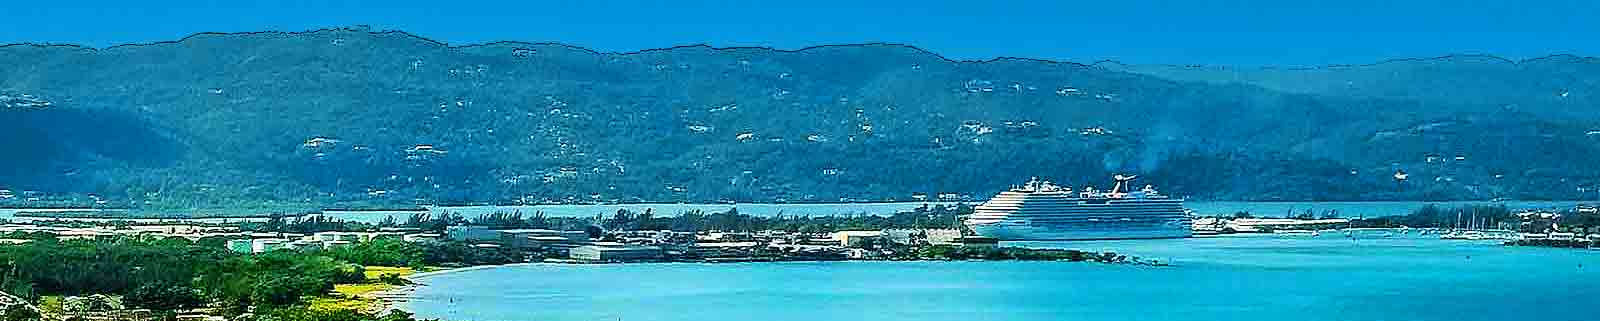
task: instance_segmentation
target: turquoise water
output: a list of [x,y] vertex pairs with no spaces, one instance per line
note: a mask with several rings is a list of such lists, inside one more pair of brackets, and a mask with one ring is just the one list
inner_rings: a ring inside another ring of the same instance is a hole
[[[659,215],[673,215],[692,210],[699,210],[707,213],[724,211],[737,207],[741,213],[759,216],[794,215],[809,215],[814,216],[848,214],[874,214],[883,215],[914,209],[926,203],[902,202],[896,203],[791,204],[657,204],[490,206],[438,207],[430,209],[436,214],[445,211],[455,212],[469,217],[500,211],[519,211],[527,215],[542,212],[551,217],[582,217],[602,214],[609,215],[620,209],[640,212],[650,208]],[[1200,215],[1227,215],[1243,211],[1250,212],[1260,216],[1282,216],[1290,212],[1297,213],[1310,209],[1320,216],[1326,211],[1334,210],[1344,217],[1402,215],[1427,205],[1456,206],[1472,204],[1492,204],[1488,202],[1233,202],[1186,202],[1186,207],[1193,209]],[[415,212],[397,211],[380,211],[376,212],[327,212],[331,217],[367,222],[379,222],[390,215],[401,221]],[[1570,208],[1580,203],[1573,201],[1511,201],[1498,203],[1514,208]]]
[[1501,247],[1492,243],[1447,241],[1428,238],[1349,239],[1326,235],[1319,237],[1257,236],[1155,240],[1060,243],[1016,243],[1010,245],[1107,250],[1176,262],[1176,267],[1155,267],[1059,262],[851,262],[720,264],[533,265],[495,268],[432,276],[405,307],[423,316],[460,320],[1200,320],[1600,320],[1593,304],[1600,295],[1600,251],[1588,250]]

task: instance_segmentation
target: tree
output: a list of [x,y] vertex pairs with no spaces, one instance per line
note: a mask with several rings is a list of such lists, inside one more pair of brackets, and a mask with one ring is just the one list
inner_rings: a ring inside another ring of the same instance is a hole
[[298,303],[301,297],[319,294],[332,290],[332,283],[304,276],[277,276],[268,279],[260,280],[251,290],[249,298],[251,303],[258,305],[272,307],[279,307],[292,305]]
[[159,311],[170,311],[197,307],[202,305],[203,303],[196,290],[188,286],[177,284],[147,284],[135,288],[123,297],[124,303],[129,306],[149,309]]
[[385,284],[400,286],[405,286],[414,284],[410,280],[403,278],[398,275],[394,274],[383,274],[379,276],[379,281]]
[[389,238],[379,238],[368,242],[359,243],[352,246],[326,251],[327,255],[337,259],[356,264],[363,265],[392,266],[408,266],[420,264],[423,258],[423,247],[411,242]]
[[122,308],[120,304],[114,299],[103,294],[92,295],[79,297],[69,297],[63,300],[63,309],[67,311],[78,313],[91,312],[98,312],[116,310]]
[[0,321],[38,321],[42,320],[42,316],[36,311],[21,305],[12,305],[4,307],[4,311],[0,311]]

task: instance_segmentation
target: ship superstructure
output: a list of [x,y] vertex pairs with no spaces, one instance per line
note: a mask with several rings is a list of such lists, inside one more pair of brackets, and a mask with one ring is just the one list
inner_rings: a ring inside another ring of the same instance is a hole
[[1128,191],[1131,182],[1136,176],[1117,175],[1115,185],[1109,191],[1099,191],[1089,186],[1075,193],[1071,188],[1059,186],[1035,178],[1025,184],[1000,193],[978,207],[964,223],[979,235],[1008,241],[1025,240],[1086,240],[1119,239],[1182,238],[1192,236],[1191,218],[1181,199],[1166,197],[1148,185],[1137,191]]

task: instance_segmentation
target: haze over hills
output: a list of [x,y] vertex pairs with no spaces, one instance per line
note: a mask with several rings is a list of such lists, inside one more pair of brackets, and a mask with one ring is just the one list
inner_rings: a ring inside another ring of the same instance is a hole
[[[881,44],[828,46],[792,51],[694,46],[622,54],[600,53],[558,44],[506,43],[453,47],[400,32],[339,29],[297,33],[199,34],[176,42],[94,49],[66,46],[0,46],[0,134],[0,187],[20,196],[0,200],[5,205],[90,202],[89,193],[118,205],[170,208],[292,204],[318,206],[551,202],[835,202],[843,200],[911,200],[914,193],[951,193],[981,198],[1037,175],[1073,186],[1105,185],[1112,173],[1137,173],[1169,194],[1219,200],[1336,200],[1595,199],[1600,175],[1600,112],[1594,112],[1600,67],[1595,59],[1559,56],[1520,62],[1464,57],[1396,61],[1371,65],[1302,70],[1249,70],[1072,63],[1019,59],[959,63],[913,47]],[[1392,178],[1398,169],[1410,174],[1402,183]]]
[[1239,68],[1156,65],[1126,65],[1110,62],[1094,64],[1107,69],[1151,75],[1169,79],[1218,83],[1243,83],[1286,92],[1373,98],[1414,100],[1432,103],[1464,105],[1475,105],[1488,110],[1500,109],[1521,110],[1553,116],[1568,116],[1586,120],[1597,119],[1595,88],[1600,87],[1600,59],[1567,55],[1555,55],[1519,61],[1484,55],[1459,55],[1432,58],[1400,59],[1359,66],[1331,66],[1319,68]]

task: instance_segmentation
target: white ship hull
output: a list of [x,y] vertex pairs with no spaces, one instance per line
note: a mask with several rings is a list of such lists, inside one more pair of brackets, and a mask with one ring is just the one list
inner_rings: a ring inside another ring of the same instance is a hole
[[1181,238],[1193,236],[1192,218],[1183,206],[1183,200],[1168,198],[1157,193],[1150,187],[1134,192],[1122,192],[1125,182],[1133,178],[1118,176],[1118,185],[1109,192],[1086,191],[1081,193],[1073,193],[1045,182],[1034,181],[1023,187],[1002,192],[977,207],[965,222],[976,234],[1005,241],[1042,240],[1086,240]]
[[1100,230],[1052,228],[1018,224],[996,223],[989,224],[975,224],[969,226],[976,234],[1004,241],[1033,241],[1107,240],[1124,239],[1144,239],[1187,238],[1193,235],[1192,229],[1187,227],[1129,229],[1115,228]]

